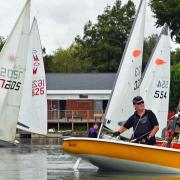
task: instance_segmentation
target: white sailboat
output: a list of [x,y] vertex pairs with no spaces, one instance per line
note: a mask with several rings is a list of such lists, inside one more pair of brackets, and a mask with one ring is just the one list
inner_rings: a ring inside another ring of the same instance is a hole
[[[123,54],[122,60],[117,73],[116,78],[109,102],[106,110],[105,117],[105,121],[103,125],[114,131],[117,131],[119,127],[118,122],[122,122],[127,120],[134,112],[134,108],[132,103],[132,99],[140,94],[140,88],[139,88],[141,81],[141,77],[142,57],[143,51],[144,31],[145,19],[146,5],[146,1],[141,1],[131,32]],[[129,130],[121,135],[130,138],[132,134],[132,130]]]
[[[101,169],[115,170],[122,171],[140,172],[155,173],[180,173],[180,150],[171,149],[162,147],[152,146],[134,143],[126,142],[110,139],[79,138],[68,138],[64,140],[63,147],[64,151],[82,158],[89,161],[93,164]],[[121,68],[123,73],[119,72],[120,77],[122,81],[118,80],[118,76],[116,83],[122,83],[122,87],[115,85],[114,91],[113,90],[111,99],[108,107],[111,113],[108,113],[108,109],[106,115],[107,121],[111,120],[109,124],[109,128],[113,129],[118,125],[113,125],[112,120],[117,122],[117,117],[117,112],[123,112],[122,109],[117,108],[119,103],[124,103],[130,94],[123,93],[122,95],[127,97],[118,99],[118,92],[113,92],[118,91],[122,88],[126,91],[133,93],[126,86],[133,88],[132,84],[126,79],[131,75],[128,73],[135,73],[129,71],[133,69],[125,66],[124,68],[122,63]],[[145,5],[145,1],[142,0],[139,13],[143,11],[141,8],[146,8],[142,5]],[[134,36],[138,36],[138,34],[142,32],[140,31],[132,34]],[[112,103],[114,104],[116,111],[113,111],[113,107],[110,107]],[[128,106],[133,103],[130,102],[133,98],[129,99],[129,103],[129,104],[124,107]],[[136,26],[140,26],[136,19]],[[139,18],[143,18],[143,14],[141,14]],[[131,38],[128,44],[132,43]],[[162,63],[158,59],[157,63]],[[131,86],[128,86],[126,82],[128,82]],[[128,111],[127,110],[127,114],[132,112]],[[104,125],[108,126],[107,122]],[[128,50],[129,46],[125,49]],[[131,50],[135,50],[132,47]],[[118,119],[119,120],[123,119]]]
[[46,82],[44,64],[43,60],[42,49],[38,27],[37,21],[38,20],[34,19],[30,33],[29,41],[28,56],[25,79],[25,83],[24,85],[22,99],[20,111],[18,125],[17,127],[22,130],[27,131],[33,133],[44,135],[47,135],[47,108],[46,87]]
[[0,115],[0,146],[11,146],[15,139],[16,129],[18,118],[21,100],[23,84],[24,84],[24,79],[26,68],[27,56],[28,42],[30,27],[30,0],[28,0],[25,5],[16,23],[5,44],[0,54]]
[[170,80],[170,44],[169,40],[168,27],[166,26],[165,25],[160,35],[157,43],[148,62],[149,62],[145,70],[142,82],[140,88],[140,93],[143,98],[145,102],[145,105],[147,109],[151,109],[155,114],[158,120],[159,124],[159,130],[156,135],[157,137],[161,137],[163,129],[166,128],[167,124],[167,119],[169,106],[169,102]]

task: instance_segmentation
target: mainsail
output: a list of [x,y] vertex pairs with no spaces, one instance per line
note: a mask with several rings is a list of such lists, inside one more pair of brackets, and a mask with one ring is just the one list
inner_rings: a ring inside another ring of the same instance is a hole
[[166,126],[167,125],[167,121],[169,102],[170,79],[170,44],[169,40],[168,27],[165,25],[160,35],[157,43],[148,62],[149,62],[145,70],[143,79],[140,88],[140,93],[142,97],[143,97],[145,102],[145,106],[147,109],[151,109],[155,114],[156,115],[159,122],[160,129],[156,135],[161,138],[162,131]]
[[25,5],[16,23],[5,44],[0,54],[0,140],[10,142],[15,140],[16,129],[19,112],[21,100],[22,90],[24,82],[25,71],[27,59],[28,39],[30,28],[30,0],[28,0]]
[[46,82],[44,64],[43,60],[42,49],[38,27],[36,19],[34,19],[31,30],[30,34],[28,58],[26,75],[25,76],[25,82],[24,86],[21,106],[20,110],[18,127],[19,129],[38,134],[47,135],[47,108],[46,87]]
[[[117,73],[115,82],[108,105],[106,110],[105,119],[104,125],[110,129],[116,131],[117,131],[118,127],[118,122],[122,122],[127,120],[133,113],[134,112],[134,108],[132,104],[132,99],[140,93],[139,86],[140,86],[141,76],[142,56],[143,50],[144,30],[145,18],[146,0],[141,0],[136,17],[133,24],[131,31],[120,65]],[[130,136],[131,133],[130,133],[126,136]]]

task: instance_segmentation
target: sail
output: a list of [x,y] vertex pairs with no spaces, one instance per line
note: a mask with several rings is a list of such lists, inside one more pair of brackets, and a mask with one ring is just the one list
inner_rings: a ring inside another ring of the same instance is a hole
[[22,90],[24,81],[26,63],[27,59],[28,40],[28,36],[30,29],[30,0],[28,0],[25,5],[16,23],[5,44],[0,54],[0,140],[7,141],[13,141],[15,138],[17,122],[19,113],[19,109],[21,101]]
[[[134,108],[132,103],[132,99],[140,93],[139,87],[141,79],[142,56],[143,50],[144,31],[145,17],[146,2],[145,0],[141,0],[136,17],[134,21],[126,47],[117,73],[115,82],[108,105],[106,111],[105,117],[105,121],[104,125],[112,130],[117,131],[119,127],[118,122],[122,122],[127,120],[133,113],[134,112]],[[129,130],[129,134],[127,131],[127,136],[129,136],[133,134]]]
[[38,27],[36,19],[34,19],[31,30],[30,34],[28,58],[27,69],[25,79],[25,83],[24,85],[22,101],[20,110],[18,126],[19,129],[38,134],[47,135],[47,108],[46,87],[46,82],[44,65],[40,37],[38,29]]
[[166,126],[167,124],[168,109],[169,101],[170,79],[170,44],[169,39],[168,28],[169,27],[165,26],[162,31],[159,37],[158,41],[154,50],[148,62],[149,62],[145,70],[144,76],[140,87],[140,93],[143,98],[144,98],[145,104],[146,109],[150,109],[154,112],[157,117],[159,124],[160,128],[157,134],[158,137],[161,137],[162,131]]

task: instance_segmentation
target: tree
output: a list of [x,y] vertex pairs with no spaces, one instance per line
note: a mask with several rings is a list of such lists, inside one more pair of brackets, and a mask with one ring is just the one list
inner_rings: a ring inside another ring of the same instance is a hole
[[77,45],[71,45],[68,49],[64,50],[60,48],[61,49],[56,50],[52,59],[51,67],[49,69],[50,72],[62,72],[66,73],[79,72],[86,72],[90,71],[91,68],[92,70],[91,63],[88,59],[86,59],[82,60],[77,57],[76,56],[77,53],[76,52],[78,48]]
[[155,15],[153,16],[157,19],[156,22],[157,27],[163,26],[165,22],[166,23],[167,23],[169,27],[172,31],[171,33],[171,37],[175,37],[175,41],[178,43],[180,43],[180,18],[179,20],[180,14],[180,1],[178,0],[152,0],[150,4],[151,6],[152,11]]
[[84,27],[84,34],[82,38],[78,35],[75,39],[76,44],[80,48],[78,48],[76,56],[80,59],[87,61],[87,60],[92,63],[92,67],[91,71],[96,72],[116,72],[118,68],[129,33],[134,19],[135,9],[134,3],[130,0],[124,5],[122,5],[121,0],[116,0],[115,4],[112,7],[108,6],[105,9],[103,14],[98,16],[97,23],[93,24],[90,20]]
[[180,63],[180,49],[176,49],[175,51],[171,52],[171,60],[172,58],[171,63],[173,65]]
[[180,63],[179,63],[177,64],[176,64],[172,66],[171,67],[171,80],[170,95],[170,100],[169,109],[173,111],[175,110],[178,103],[180,99]]
[[5,43],[5,41],[4,37],[0,36],[0,52]]
[[53,72],[52,67],[52,60],[54,56],[52,55],[46,55],[45,57],[44,55],[43,61],[44,59],[45,72],[48,73]]
[[143,72],[149,59],[153,49],[154,49],[154,48],[156,44],[158,39],[158,35],[156,34],[154,34],[150,36],[146,38],[145,38],[144,42],[143,53],[143,59],[142,66],[142,70]]

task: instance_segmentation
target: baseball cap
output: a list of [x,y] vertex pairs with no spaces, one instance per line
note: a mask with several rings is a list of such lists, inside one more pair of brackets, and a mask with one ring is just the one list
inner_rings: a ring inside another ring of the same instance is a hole
[[144,103],[144,101],[142,97],[140,96],[135,96],[137,97],[134,97],[132,102],[134,103],[132,104],[137,104]]

